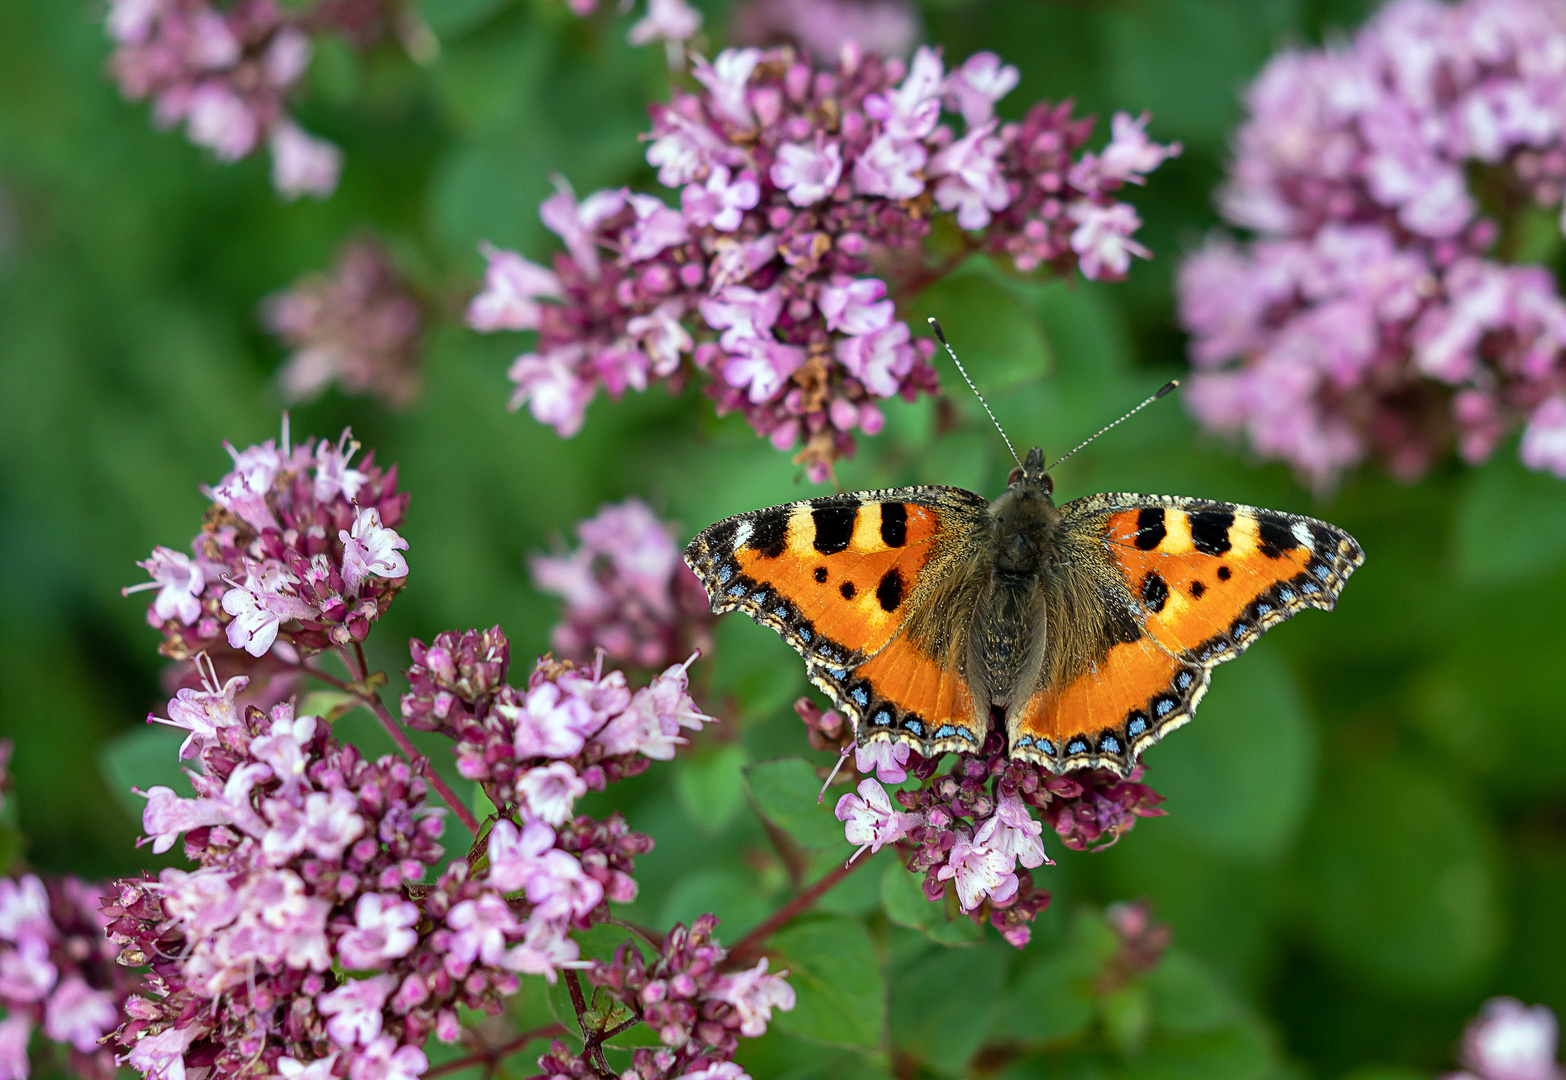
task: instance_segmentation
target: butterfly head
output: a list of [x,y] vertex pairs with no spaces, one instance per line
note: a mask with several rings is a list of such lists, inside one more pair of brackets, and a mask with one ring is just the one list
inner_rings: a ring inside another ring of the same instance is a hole
[[1030,450],[1022,464],[1012,469],[1008,479],[1008,489],[1021,485],[1027,488],[1034,489],[1046,499],[1052,495],[1053,487],[1052,479],[1045,470],[1042,448],[1035,447]]

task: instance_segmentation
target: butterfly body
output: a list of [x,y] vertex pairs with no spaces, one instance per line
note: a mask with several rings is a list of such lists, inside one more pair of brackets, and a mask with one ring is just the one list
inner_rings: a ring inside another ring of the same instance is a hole
[[1190,718],[1216,664],[1238,655],[1266,629],[1305,607],[1331,608],[1344,581],[1364,557],[1352,537],[1324,522],[1250,507],[1166,496],[1105,493],[1057,506],[1037,448],[994,502],[959,488],[924,486],[830,496],[738,515],[705,529],[687,548],[686,560],[707,588],[715,611],[741,610],[780,633],[804,658],[810,679],[849,716],[857,741],[906,741],[924,755],[979,750],[992,727],[1005,733],[1010,755],[1060,771],[1093,766],[1128,773],[1143,749]]

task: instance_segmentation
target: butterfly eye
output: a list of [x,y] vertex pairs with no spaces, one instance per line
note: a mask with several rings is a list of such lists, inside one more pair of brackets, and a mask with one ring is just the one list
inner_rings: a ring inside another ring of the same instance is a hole
[[1042,481],[1043,490],[1046,496],[1052,495],[1053,491],[1053,481],[1051,476],[1045,474]]
[[1023,475],[1023,469],[1019,466],[1014,468],[1010,471],[1006,485],[1010,486],[1018,482]]

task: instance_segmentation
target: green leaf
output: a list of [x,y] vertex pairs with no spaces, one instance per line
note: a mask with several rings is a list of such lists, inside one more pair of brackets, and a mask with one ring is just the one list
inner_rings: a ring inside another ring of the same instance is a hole
[[1008,993],[1003,1008],[996,1016],[993,1033],[998,1038],[1030,1044],[1055,1042],[1079,1036],[1089,1028],[1094,1012],[1092,982],[1098,971],[1098,962],[1078,948],[1070,947],[1063,951],[1032,962]]
[[1218,979],[1194,957],[1177,948],[1168,950],[1146,979],[1153,1024],[1165,1031],[1190,1033],[1215,1030],[1234,1021],[1239,1012],[1234,998]]
[[1508,446],[1501,449],[1485,464],[1469,472],[1464,491],[1455,504],[1454,545],[1457,569],[1462,577],[1472,583],[1498,583],[1514,581],[1558,566],[1566,556],[1566,484],[1555,477],[1525,469]]
[[1461,985],[1479,973],[1501,945],[1501,909],[1493,857],[1497,845],[1486,822],[1448,779],[1407,764],[1392,761],[1342,765],[1327,788],[1304,842],[1302,906],[1323,945],[1346,966],[1382,984],[1405,992],[1428,994]]
[[821,783],[814,766],[802,757],[759,762],[744,769],[746,784],[759,812],[803,847],[822,848],[845,844],[843,824],[834,817],[832,806],[824,800],[818,804]]
[[105,744],[100,751],[99,766],[106,783],[126,812],[139,822],[146,802],[131,791],[132,787],[147,790],[154,786],[166,786],[187,797],[192,793],[178,758],[179,749],[187,733],[180,729],[158,724],[149,724],[117,736]]
[[779,1030],[822,1043],[871,1049],[879,1046],[886,1017],[886,984],[873,944],[861,921],[841,916],[826,916],[794,924],[773,937],[772,946],[779,955],[772,970],[788,970],[787,979],[798,997],[795,1010],[774,1014],[774,1024]]
[[899,862],[891,862],[881,877],[881,898],[888,917],[894,924],[921,931],[932,940],[942,944],[953,945],[967,944],[981,940],[983,929],[961,913],[950,911],[945,903],[927,900],[922,888],[922,876],[910,872]]
[[934,949],[893,971],[889,1030],[898,1053],[910,1054],[936,1070],[957,1072],[982,1044],[1010,958],[1005,951],[1010,947],[993,944],[968,949]]
[[679,922],[689,925],[704,912],[719,916],[721,937],[728,942],[734,940],[766,918],[773,907],[757,888],[756,874],[730,867],[706,866],[686,872],[673,886],[661,907],[661,923],[666,926]]
[[1315,734],[1294,675],[1267,642],[1249,651],[1243,664],[1225,665],[1214,672],[1212,685],[1195,720],[1176,736],[1148,751],[1152,782],[1168,801],[1167,828],[1216,853],[1254,860],[1276,860],[1286,851],[1304,821],[1312,791],[1316,757]]
[[679,757],[676,784],[681,804],[691,821],[704,831],[712,833],[721,832],[733,819],[744,801],[744,767],[748,759],[742,746],[735,743],[704,746],[698,752]]
[[[959,356],[980,388],[991,392],[1024,380],[1036,379],[1044,375],[1050,366],[1049,351],[1036,319],[987,266],[985,260],[973,260],[963,271],[945,278],[922,292],[918,299],[918,331],[924,331],[923,321],[930,317],[938,318]],[[971,405],[979,420],[983,420],[977,401],[965,392],[961,398],[965,411]]]

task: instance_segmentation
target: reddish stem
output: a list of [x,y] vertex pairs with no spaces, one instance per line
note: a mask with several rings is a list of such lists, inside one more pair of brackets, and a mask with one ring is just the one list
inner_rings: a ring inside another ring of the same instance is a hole
[[506,1042],[442,1064],[427,1071],[423,1076],[431,1078],[453,1072],[481,1062],[493,1063],[504,1056],[521,1049],[531,1042],[541,1038],[566,1034],[567,1030],[561,1023],[552,1024],[528,1031]]
[[809,908],[824,895],[860,866],[871,861],[867,858],[857,858],[834,869],[795,897],[745,936],[730,949],[729,954],[731,958],[759,951],[766,940],[795,917]]
[[[359,699],[373,713],[404,755],[412,762],[427,761],[392,717],[377,693],[363,688],[366,668],[362,666],[357,674],[358,685],[348,683],[301,661],[291,666]],[[480,824],[472,812],[457,796],[432,767],[425,767],[422,771],[423,776],[463,824],[476,836],[480,830]],[[344,653],[344,660],[352,673],[354,669],[353,661]],[[359,654],[362,663],[363,655],[361,650]]]

